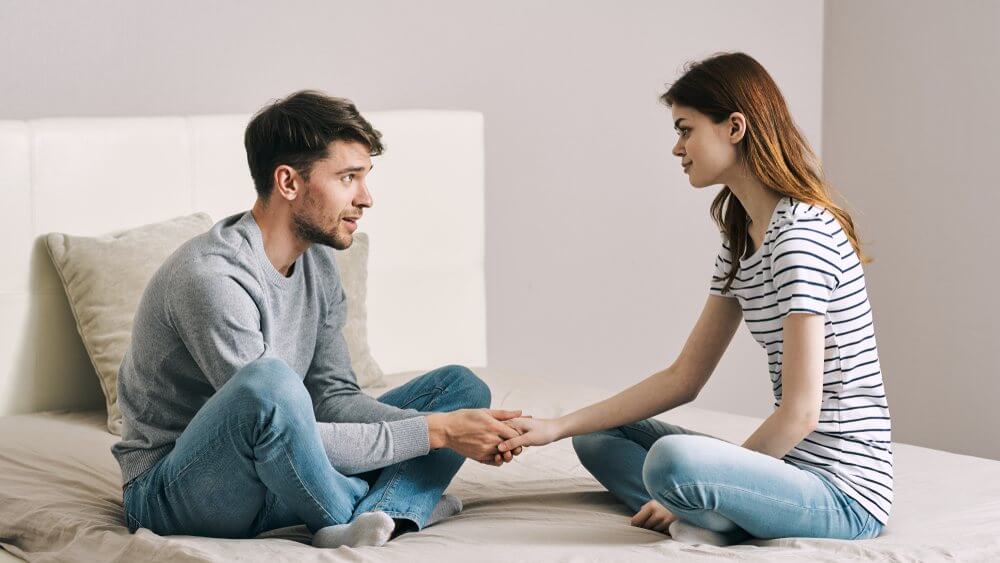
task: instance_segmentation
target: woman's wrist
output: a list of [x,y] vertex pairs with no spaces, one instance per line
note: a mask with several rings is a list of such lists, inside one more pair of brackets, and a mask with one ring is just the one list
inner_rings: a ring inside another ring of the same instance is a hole
[[555,441],[574,436],[572,432],[573,425],[569,415],[565,415],[551,420],[555,430]]

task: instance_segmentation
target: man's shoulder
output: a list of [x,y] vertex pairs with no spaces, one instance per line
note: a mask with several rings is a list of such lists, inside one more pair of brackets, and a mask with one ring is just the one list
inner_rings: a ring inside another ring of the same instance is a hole
[[172,287],[201,287],[213,285],[225,279],[248,280],[257,278],[252,251],[247,240],[232,224],[240,216],[233,216],[217,223],[209,230],[187,241],[165,261],[156,274]]

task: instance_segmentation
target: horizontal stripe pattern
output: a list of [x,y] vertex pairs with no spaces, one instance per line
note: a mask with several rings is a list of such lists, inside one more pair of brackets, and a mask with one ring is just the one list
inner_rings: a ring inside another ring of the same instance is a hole
[[750,257],[738,259],[740,269],[728,293],[721,293],[734,258],[725,242],[717,256],[709,293],[739,299],[747,329],[767,353],[768,369],[777,408],[782,399],[782,369],[783,318],[792,313],[824,315],[825,323],[823,394],[819,426],[784,457],[787,462],[818,471],[885,525],[893,500],[893,482],[890,416],[878,357],[872,312],[868,298],[861,262],[836,218],[826,210],[785,197],[777,205],[760,248]]

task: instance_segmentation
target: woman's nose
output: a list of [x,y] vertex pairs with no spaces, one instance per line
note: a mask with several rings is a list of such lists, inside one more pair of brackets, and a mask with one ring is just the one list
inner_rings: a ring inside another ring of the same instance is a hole
[[679,157],[683,157],[685,153],[681,140],[682,139],[678,139],[678,140],[675,144],[672,149],[672,155]]

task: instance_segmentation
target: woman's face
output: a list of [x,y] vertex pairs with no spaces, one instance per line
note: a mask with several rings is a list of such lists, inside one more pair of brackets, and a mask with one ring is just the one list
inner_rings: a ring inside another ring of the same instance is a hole
[[691,185],[699,188],[719,184],[725,184],[737,166],[738,158],[737,147],[745,129],[742,115],[736,112],[728,119],[716,124],[706,115],[692,108],[674,104],[671,109],[678,139],[671,152],[680,159],[682,168],[689,177]]

